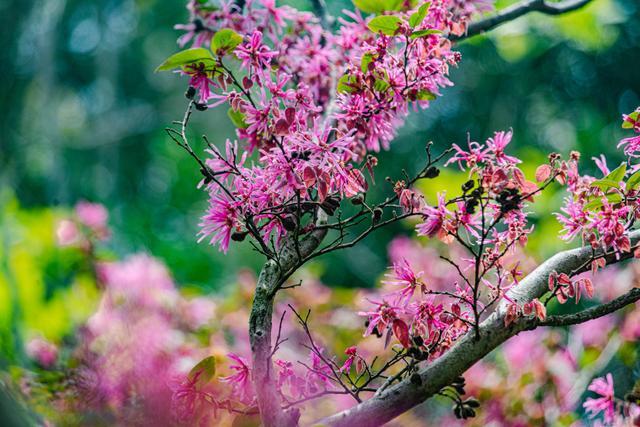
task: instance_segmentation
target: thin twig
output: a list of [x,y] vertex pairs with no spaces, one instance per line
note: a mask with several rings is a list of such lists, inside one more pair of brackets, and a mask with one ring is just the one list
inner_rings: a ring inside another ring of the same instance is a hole
[[544,0],[526,0],[510,6],[501,10],[494,15],[472,23],[468,27],[466,33],[459,36],[453,36],[449,38],[454,41],[459,41],[488,31],[498,26],[516,19],[531,12],[537,11],[549,15],[558,15],[570,12],[581,8],[588,4],[591,0],[567,0],[560,2],[552,2]]

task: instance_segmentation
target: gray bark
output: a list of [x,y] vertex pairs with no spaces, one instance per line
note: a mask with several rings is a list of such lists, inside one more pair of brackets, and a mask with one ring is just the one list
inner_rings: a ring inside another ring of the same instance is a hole
[[300,242],[297,251],[292,240],[287,242],[279,254],[278,261],[268,260],[263,267],[258,280],[250,316],[249,333],[252,355],[252,378],[263,427],[285,427],[297,425],[299,414],[297,410],[282,411],[274,380],[272,361],[272,324],[273,304],[276,293],[288,276],[299,266],[303,259],[313,252],[320,244],[326,233],[326,227],[312,232]]

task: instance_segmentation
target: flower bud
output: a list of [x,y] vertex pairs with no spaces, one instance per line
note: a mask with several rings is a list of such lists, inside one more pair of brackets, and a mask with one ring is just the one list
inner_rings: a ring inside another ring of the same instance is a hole
[[364,197],[362,194],[358,194],[354,196],[350,199],[350,200],[353,205],[362,205],[364,201]]
[[430,166],[426,171],[424,176],[429,179],[436,178],[438,175],[439,177],[440,172],[438,168],[434,166]]
[[246,231],[242,232],[236,232],[232,233],[231,238],[234,241],[239,242],[243,241],[246,237],[248,233],[249,232]]
[[378,207],[376,207],[373,211],[372,216],[372,220],[374,224],[378,222],[381,219],[383,212],[382,208]]
[[467,191],[471,190],[474,186],[474,182],[473,180],[469,180],[463,184],[461,188],[462,188],[462,191],[466,193]]

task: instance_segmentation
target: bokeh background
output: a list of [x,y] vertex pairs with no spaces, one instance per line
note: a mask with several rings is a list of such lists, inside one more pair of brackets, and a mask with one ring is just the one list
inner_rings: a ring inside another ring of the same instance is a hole
[[[262,260],[247,245],[234,245],[226,256],[206,244],[196,243],[197,224],[206,204],[206,195],[195,188],[201,176],[192,160],[169,140],[163,129],[184,113],[186,80],[173,75],[152,72],[163,59],[177,50],[175,25],[189,19],[183,1],[137,0],[6,0],[0,3],[0,112],[0,340],[3,355],[11,359],[24,334],[35,329],[53,337],[89,314],[91,307],[83,303],[94,290],[89,286],[67,290],[76,276],[69,273],[77,260],[55,249],[53,231],[56,220],[80,199],[103,203],[108,208],[113,236],[104,250],[116,258],[144,250],[165,261],[178,283],[206,292],[222,292],[242,268],[258,269]],[[486,139],[495,130],[514,128],[514,151],[535,165],[544,161],[544,152],[580,150],[586,159],[601,153],[607,154],[611,165],[620,160],[615,153],[616,142],[621,136],[620,115],[640,106],[640,8],[637,0],[595,0],[583,10],[557,18],[533,14],[458,45],[464,60],[451,74],[454,85],[426,111],[412,113],[390,153],[381,153],[378,176],[400,176],[400,169],[415,170],[420,166],[425,141],[433,140],[437,152],[452,143]],[[315,267],[330,286],[372,287],[387,266],[386,245],[393,234],[411,232],[412,224],[404,223],[372,235],[356,248],[317,261]],[[560,206],[560,196],[549,192],[533,209],[538,213],[532,247],[541,258],[565,245],[554,237],[559,227],[548,213]],[[218,145],[234,132],[224,109],[195,114],[193,136],[205,133]],[[451,169],[429,184],[435,188],[457,187],[464,179]],[[331,13],[339,17],[341,9],[352,8],[350,2],[327,0]],[[305,1],[290,1],[298,7],[310,7]]]

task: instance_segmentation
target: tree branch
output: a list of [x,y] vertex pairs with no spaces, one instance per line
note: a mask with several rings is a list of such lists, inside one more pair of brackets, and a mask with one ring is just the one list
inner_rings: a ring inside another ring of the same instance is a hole
[[612,313],[628,305],[640,300],[640,288],[633,288],[627,293],[607,303],[573,314],[552,316],[548,316],[546,320],[542,322],[538,322],[536,326],[567,326],[579,324],[588,321],[599,318]]
[[[503,302],[490,317],[480,324],[478,340],[473,332],[468,333],[457,341],[451,349],[419,371],[420,381],[412,382],[406,380],[386,390],[381,394],[339,413],[320,421],[324,425],[358,427],[382,425],[436,394],[444,387],[450,384],[478,361],[513,336],[525,330],[534,329],[538,322],[530,318],[522,318],[507,327],[503,325],[508,303]],[[594,256],[591,247],[585,247],[558,253],[539,266],[508,293],[509,297],[521,305],[541,296],[548,292],[548,277],[553,271],[577,274],[585,270],[585,262]],[[633,254],[625,254],[618,257],[607,255],[607,263],[612,264],[630,258]],[[633,247],[640,241],[640,231],[633,231],[630,236]],[[620,298],[604,305],[611,307],[622,307]],[[640,290],[634,290],[633,294],[635,299]],[[603,251],[595,252],[601,256]]]
[[570,12],[578,9],[588,4],[592,0],[567,0],[560,2],[551,2],[544,0],[524,0],[501,10],[494,15],[481,20],[469,24],[466,33],[460,36],[452,37],[451,40],[458,41],[483,33],[505,23],[516,19],[519,17],[535,11],[550,15],[558,15]]
[[[299,412],[294,409],[283,411],[280,404],[273,376],[272,357],[272,325],[273,303],[276,293],[290,274],[301,264],[303,260],[319,246],[327,231],[325,228],[318,228],[307,236],[300,242],[294,242],[290,239],[282,248],[277,260],[270,259],[264,265],[259,277],[251,310],[249,325],[249,333],[252,355],[252,372],[257,401],[261,417],[262,425],[266,427],[285,427],[298,425]],[[319,209],[318,222],[322,223],[326,222],[326,215]]]

